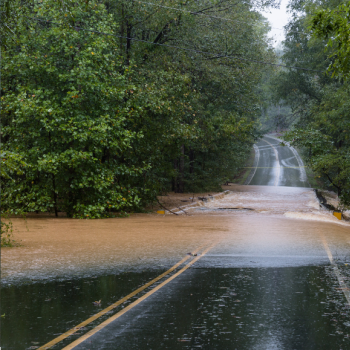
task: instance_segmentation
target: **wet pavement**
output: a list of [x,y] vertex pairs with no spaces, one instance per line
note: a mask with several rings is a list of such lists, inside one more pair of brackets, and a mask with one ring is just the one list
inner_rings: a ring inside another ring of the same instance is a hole
[[[349,349],[350,317],[349,308],[344,302],[342,293],[329,267],[323,266],[302,266],[304,267],[234,268],[194,268],[179,277],[175,283],[165,286],[160,293],[155,294],[125,315],[96,334],[87,342],[78,345],[75,349],[229,349]],[[102,308],[126,293],[128,288],[137,287],[141,281],[154,276],[143,273],[138,275],[100,277],[95,279],[82,279],[60,282],[8,288],[3,289],[3,300],[17,304],[17,311],[12,307],[4,310],[11,321],[2,328],[4,349],[34,349],[98,311],[101,307],[92,305],[91,300],[103,298]],[[61,349],[98,324],[93,323],[52,348]],[[110,312],[103,320],[114,314]]]
[[[25,284],[8,286],[2,289],[2,313],[6,315],[2,323],[2,349],[34,349],[56,337],[64,331],[69,329],[125,295],[131,290],[136,289],[164,271],[144,271],[140,273],[123,273],[116,275],[100,276],[78,279],[49,281],[45,283],[37,283],[33,281]],[[94,305],[92,301],[101,301],[101,304]]]
[[342,295],[331,287],[334,282],[327,274],[324,267],[299,267],[297,268],[229,269],[194,269],[179,279],[176,284],[167,287],[160,293],[155,295],[130,314],[108,326],[92,337],[90,341],[79,345],[74,349],[148,349],[289,349],[349,349],[350,318],[349,309],[343,305]]
[[300,157],[294,148],[287,145],[282,146],[281,141],[273,137],[266,136],[258,142],[255,149],[256,151],[256,170],[249,184],[250,185],[284,186],[301,187],[310,187],[307,178],[303,163]]
[[[217,200],[205,202],[196,207],[187,207],[181,215],[138,214],[128,218],[87,221],[66,219],[15,219],[16,235],[22,239],[22,247],[2,250],[2,290],[1,298],[3,315],[1,343],[2,349],[125,349],[260,349],[350,349],[350,310],[346,295],[350,289],[349,249],[350,245],[350,224],[336,219],[326,210],[321,208],[312,189],[307,188],[300,168],[278,169],[274,167],[262,174],[257,167],[251,182],[265,176],[264,186],[230,186],[230,193]],[[300,164],[289,148],[276,145],[274,139],[268,138],[268,142],[274,145],[280,164]],[[260,158],[267,164],[276,165],[276,152],[264,141],[260,141]],[[99,312],[100,317],[78,325]],[[135,294],[129,295],[146,283],[150,284]],[[300,187],[284,187],[287,182]]]

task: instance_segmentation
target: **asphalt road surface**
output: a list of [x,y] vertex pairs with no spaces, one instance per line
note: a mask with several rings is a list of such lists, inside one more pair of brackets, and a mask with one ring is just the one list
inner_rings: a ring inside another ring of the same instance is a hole
[[[191,208],[184,208],[187,214],[158,216],[151,214],[122,221],[101,221],[101,225],[115,225],[115,234],[120,231],[125,239],[122,244],[126,253],[139,267],[132,272],[123,272],[116,266],[109,274],[32,284],[5,287],[2,291],[2,312],[7,315],[2,324],[2,348],[8,350],[26,349],[123,350],[203,349],[212,350],[258,350],[285,349],[289,350],[350,349],[350,298],[348,280],[344,275],[348,268],[350,224],[336,220],[330,213],[320,207],[313,191],[308,185],[303,166],[295,150],[285,146],[279,146],[279,140],[266,137],[257,144],[259,151],[250,186],[231,186],[231,192],[222,199]],[[162,261],[162,266],[154,266],[154,261]],[[126,240],[131,231],[133,240]],[[152,260],[152,255],[158,256],[158,260]]]
[[298,187],[310,187],[309,183],[308,183],[303,162],[295,149],[287,145],[283,146],[281,145],[281,141],[272,137],[265,136],[263,139],[258,142],[255,148],[256,154],[256,161],[254,175],[249,182],[249,185],[287,186]]

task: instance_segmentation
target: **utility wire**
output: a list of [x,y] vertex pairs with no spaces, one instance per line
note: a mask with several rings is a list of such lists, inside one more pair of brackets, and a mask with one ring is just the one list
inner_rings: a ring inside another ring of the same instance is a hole
[[[116,37],[134,41],[142,42],[154,45],[161,46],[191,52],[199,53],[214,56],[209,59],[215,59],[228,58],[235,59],[241,61],[252,62],[260,64],[268,65],[300,70],[309,71],[320,73],[326,73],[323,71],[293,66],[289,66],[275,63],[266,62],[258,60],[246,58],[239,57],[238,55],[234,55],[230,56],[226,55],[222,56],[211,52],[204,51],[187,48],[180,47],[172,45],[157,43],[141,39],[128,37],[109,33],[102,32],[94,30],[86,29],[76,26],[68,26],[71,28],[76,29],[97,34],[99,34]],[[62,26],[62,24],[48,20],[43,20],[35,18],[30,18],[30,19],[42,22],[54,24]]]
[[[232,22],[247,24],[247,22],[238,20],[230,19],[222,17],[215,16],[206,14],[202,12],[191,11],[173,7],[166,6],[149,2],[142,1],[136,0],[132,0],[132,1],[140,3],[158,7],[174,10],[176,11],[188,13],[194,15],[199,15],[221,20]],[[300,31],[287,31],[287,33],[308,34],[308,33]],[[284,31],[286,29],[274,27],[269,27],[272,29]]]

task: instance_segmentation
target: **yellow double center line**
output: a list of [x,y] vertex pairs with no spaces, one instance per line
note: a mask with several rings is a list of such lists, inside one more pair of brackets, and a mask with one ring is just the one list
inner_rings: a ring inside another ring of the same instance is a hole
[[[168,270],[154,279],[108,307],[64,333],[37,349],[40,350],[48,349],[65,339],[79,330],[80,328],[84,327],[107,313],[150,286],[172,272],[178,267],[190,258],[189,254]],[[213,243],[198,256],[189,262],[189,263],[176,273],[147,293],[126,307],[122,310],[93,329],[69,345],[62,349],[63,350],[73,349],[76,346],[84,341],[121,316],[144,300],[181,274],[197,261],[218,243],[218,241]],[[192,254],[196,254],[205,244],[197,248]]]

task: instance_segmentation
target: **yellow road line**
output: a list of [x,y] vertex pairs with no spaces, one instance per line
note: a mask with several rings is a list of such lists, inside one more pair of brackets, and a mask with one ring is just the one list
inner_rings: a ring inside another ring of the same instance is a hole
[[342,291],[343,291],[345,297],[347,301],[348,305],[350,305],[350,293],[349,289],[345,283],[344,281],[344,277],[341,274],[336,263],[334,263],[334,260],[330,249],[326,240],[324,236],[323,235],[321,236],[322,242],[327,253],[328,257],[330,261],[334,272],[337,278]]
[[202,252],[202,254],[198,256],[191,261],[179,271],[173,275],[153,289],[129,305],[119,312],[91,330],[81,337],[72,343],[62,349],[63,350],[71,350],[76,346],[80,344],[92,336],[130,310],[134,307],[153,294],[171,281],[177,277],[185,271],[199,259],[215,246],[219,242],[215,242]]
[[[37,349],[37,350],[41,350],[48,349],[65,339],[76,332],[81,328],[84,327],[107,313],[142,291],[172,272],[179,266],[191,257],[188,255],[181,260],[176,264],[168,270],[154,279],[144,285],[123,298],[101,311],[64,333]],[[197,253],[202,247],[207,244],[203,244],[199,247],[193,251],[193,254]]]

